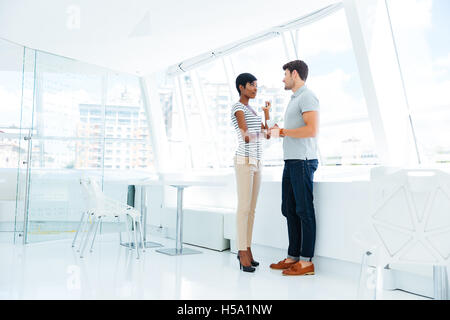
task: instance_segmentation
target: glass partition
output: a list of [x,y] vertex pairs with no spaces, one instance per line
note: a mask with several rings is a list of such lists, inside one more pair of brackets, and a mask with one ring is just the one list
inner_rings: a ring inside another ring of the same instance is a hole
[[104,70],[67,58],[37,51],[36,55],[33,130],[31,142],[30,180],[25,242],[33,242],[70,237],[73,233],[86,204],[83,200],[79,180],[82,175],[90,174],[101,176],[103,167],[103,143],[104,129],[103,112],[97,109],[89,110],[84,106],[97,106],[101,109],[104,104],[103,93],[107,74]]
[[0,41],[0,110],[1,114],[0,119],[0,241],[13,241],[13,237],[17,218],[16,215],[16,195],[18,191],[23,194],[22,183],[18,183],[18,168],[24,166],[20,164],[20,156],[25,150],[20,138],[21,109],[24,74],[24,65],[23,65],[25,50],[23,47],[4,41]]
[[144,174],[155,171],[153,150],[150,140],[149,120],[145,112],[139,77],[115,72],[71,59],[22,47],[0,40],[0,61],[4,62],[0,69],[0,98],[1,103],[0,132],[0,187],[8,191],[11,199],[3,199],[8,195],[4,192],[0,201],[0,230],[15,236],[15,240],[25,243],[67,238],[73,236],[82,212],[87,209],[79,182],[80,177],[90,176],[99,180],[107,195],[127,201],[127,184],[133,175]]

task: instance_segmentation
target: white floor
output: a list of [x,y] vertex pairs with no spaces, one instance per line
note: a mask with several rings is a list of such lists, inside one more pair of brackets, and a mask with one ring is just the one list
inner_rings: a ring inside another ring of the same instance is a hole
[[[342,264],[318,257],[315,261],[316,265],[316,272],[315,276],[287,277],[281,275],[281,271],[270,270],[269,263],[282,259],[285,252],[278,249],[254,246],[253,250],[255,258],[261,263],[256,272],[252,274],[240,271],[236,255],[228,251],[220,252],[192,246],[203,254],[176,256],[170,256],[155,252],[155,248],[147,249],[138,261],[134,251],[119,245],[117,234],[100,235],[91,254],[88,249],[84,258],[80,258],[76,249],[72,248],[70,240],[66,240],[35,244],[30,244],[25,246],[0,243],[0,299],[224,299],[291,299],[356,299],[358,273],[356,268],[342,268]],[[401,291],[383,291],[383,299],[426,299],[426,298]],[[167,247],[174,247],[174,240],[151,236],[149,240],[158,242]]]

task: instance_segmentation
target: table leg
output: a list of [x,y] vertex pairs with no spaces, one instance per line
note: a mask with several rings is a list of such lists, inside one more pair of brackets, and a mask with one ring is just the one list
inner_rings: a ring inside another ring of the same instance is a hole
[[183,232],[182,234],[183,228],[183,194],[184,186],[172,186],[177,188],[177,210],[176,233],[176,247],[168,249],[162,249],[156,250],[157,252],[169,255],[180,255],[195,254],[202,253],[201,251],[195,250],[188,248],[183,248]]
[[154,242],[148,241],[146,241],[147,229],[147,213],[148,213],[147,209],[146,200],[146,190],[145,186],[140,186],[141,200],[141,223],[143,223],[143,240],[146,248],[162,247],[162,244]]
[[[146,197],[146,193],[145,186],[141,185],[143,186],[139,186],[140,194],[140,199],[141,225],[143,225],[143,241],[145,245],[145,248],[149,248],[162,247],[162,244],[154,242],[148,241],[146,241],[147,227],[147,214]],[[121,243],[121,245],[128,247],[134,247],[134,243]],[[139,246],[142,247],[142,245]]]

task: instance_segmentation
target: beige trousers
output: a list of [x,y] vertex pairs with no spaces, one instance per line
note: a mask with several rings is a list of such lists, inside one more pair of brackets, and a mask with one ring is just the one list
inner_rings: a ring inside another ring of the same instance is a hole
[[251,159],[250,162],[248,157],[242,157],[236,156],[234,161],[236,177],[237,192],[238,200],[236,222],[236,242],[238,250],[247,250],[247,247],[251,247],[252,234],[255,215],[255,210],[261,182],[261,161]]

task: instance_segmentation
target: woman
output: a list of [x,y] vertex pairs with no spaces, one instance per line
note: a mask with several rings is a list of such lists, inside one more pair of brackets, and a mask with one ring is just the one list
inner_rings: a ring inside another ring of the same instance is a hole
[[265,116],[265,122],[261,123],[261,119],[249,104],[249,100],[256,98],[257,88],[257,79],[252,75],[248,73],[242,73],[236,79],[236,89],[238,90],[240,97],[239,101],[233,106],[231,117],[239,142],[234,161],[236,176],[238,201],[236,222],[237,220],[237,237],[238,259],[240,263],[240,269],[246,272],[254,272],[259,263],[253,259],[251,248],[251,243],[256,203],[260,187],[261,177],[261,168],[262,148],[261,143],[262,137],[269,139],[267,120],[269,119],[270,102],[266,102],[266,106],[262,108]]

